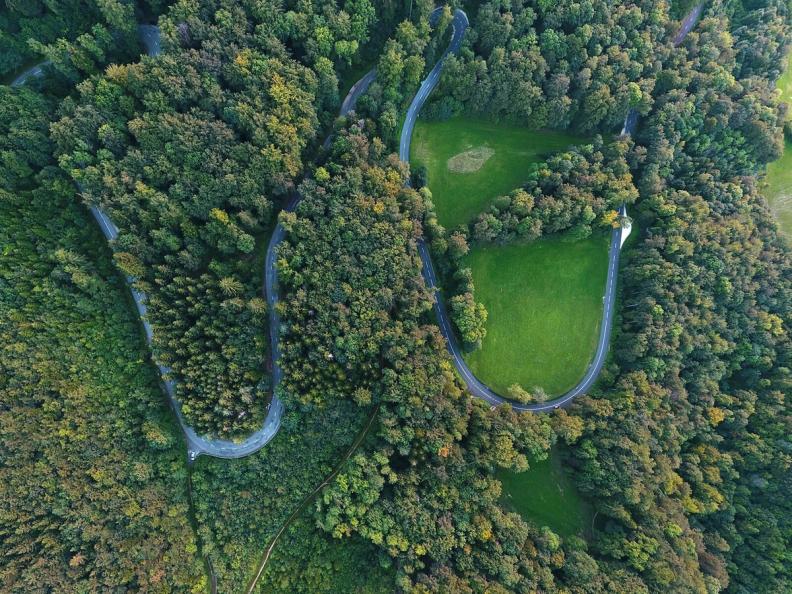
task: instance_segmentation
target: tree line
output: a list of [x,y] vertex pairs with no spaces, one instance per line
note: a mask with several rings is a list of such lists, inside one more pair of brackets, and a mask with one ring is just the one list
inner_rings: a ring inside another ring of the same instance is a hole
[[629,106],[645,113],[650,105],[657,74],[657,50],[673,26],[666,13],[667,5],[648,0],[637,0],[613,6],[604,0],[594,0],[581,3],[550,3],[531,0],[493,0],[480,3],[473,11],[472,28],[466,33],[462,52],[449,58],[437,90],[424,112],[427,117],[445,118],[462,112],[520,123],[535,128],[570,129],[585,133],[619,129]]

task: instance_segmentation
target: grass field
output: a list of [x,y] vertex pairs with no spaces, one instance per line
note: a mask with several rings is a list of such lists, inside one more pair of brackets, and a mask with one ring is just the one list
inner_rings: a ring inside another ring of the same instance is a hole
[[584,240],[572,242],[563,238],[546,238],[527,244],[474,247],[466,257],[466,263],[472,268],[477,298],[488,309],[487,334],[480,349],[466,356],[466,361],[477,377],[503,395],[511,384],[518,383],[528,390],[540,385],[549,395],[558,395],[573,387],[582,377],[595,352],[607,272],[608,241],[602,234]]
[[[780,76],[777,82],[777,88],[781,90],[782,96],[782,100],[788,103],[792,103],[792,59],[789,59],[786,71]],[[792,119],[792,110],[790,110],[787,115],[787,119]]]
[[[427,167],[429,184],[440,222],[448,228],[467,223],[485,208],[492,198],[509,192],[525,181],[532,165],[547,155],[583,141],[580,137],[557,132],[537,131],[505,124],[466,118],[454,118],[444,122],[417,122],[412,141],[411,163]],[[453,165],[463,159],[467,151],[479,157],[472,171],[463,172]]]
[[556,533],[562,536],[581,535],[585,532],[589,516],[588,508],[577,492],[571,479],[562,467],[560,452],[552,450],[551,455],[547,460],[539,462],[531,461],[531,468],[525,473],[500,472],[497,477],[503,484],[502,502],[504,506],[517,512],[525,519],[541,526],[548,526]]
[[[766,180],[767,184],[763,192],[768,201],[770,206],[776,217],[782,233],[792,242],[792,144],[788,140],[785,144],[785,150],[782,157],[768,166]],[[781,99],[790,105],[790,110],[787,117],[792,119],[792,59],[790,59],[786,70],[776,83],[782,94]]]
[[763,190],[771,208],[775,215],[783,234],[792,242],[792,143],[786,141],[784,153],[780,159],[768,165],[766,181],[767,185]]

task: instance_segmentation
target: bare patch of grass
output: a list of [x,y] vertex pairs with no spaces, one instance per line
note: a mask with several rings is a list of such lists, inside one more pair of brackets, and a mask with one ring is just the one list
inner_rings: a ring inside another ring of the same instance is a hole
[[470,173],[478,171],[495,153],[494,149],[486,146],[478,146],[458,154],[448,159],[447,164],[448,170],[457,173]]

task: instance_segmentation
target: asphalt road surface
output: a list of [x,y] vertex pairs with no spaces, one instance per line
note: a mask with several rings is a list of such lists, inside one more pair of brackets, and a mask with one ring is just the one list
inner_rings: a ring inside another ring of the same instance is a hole
[[674,38],[674,46],[678,47],[687,35],[695,26],[703,10],[703,1],[691,9],[684,19],[680,28]]
[[51,63],[48,60],[35,65],[21,73],[10,83],[10,87],[17,87],[26,83],[29,78],[42,76],[44,72],[44,68]]
[[[629,228],[617,228],[612,231],[609,250],[607,278],[605,293],[603,299],[603,312],[596,352],[583,377],[577,385],[563,395],[543,403],[529,404],[518,403],[499,395],[475,376],[465,362],[444,303],[437,288],[437,281],[428,247],[422,239],[419,244],[419,253],[422,261],[424,278],[428,287],[436,290],[434,307],[442,333],[457,370],[467,384],[468,389],[473,395],[494,405],[507,404],[520,411],[541,412],[567,406],[578,396],[587,392],[597,380],[607,357],[612,326],[621,246],[629,233]],[[407,112],[400,140],[399,155],[402,161],[409,162],[410,144],[414,127],[421,108],[439,80],[447,55],[458,51],[469,23],[465,12],[457,8],[453,18],[453,36],[446,51],[422,83]],[[695,24],[701,13],[703,4],[699,4],[687,15],[673,42],[677,47]],[[638,113],[630,108],[625,119],[622,134],[632,135],[638,122]],[[623,204],[619,213],[626,217],[626,208]],[[436,9],[432,16],[435,20],[439,13]]]

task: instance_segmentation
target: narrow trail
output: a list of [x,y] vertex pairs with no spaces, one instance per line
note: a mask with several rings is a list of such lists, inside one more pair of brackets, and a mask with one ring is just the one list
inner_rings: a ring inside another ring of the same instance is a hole
[[305,496],[268,543],[262,555],[254,575],[245,589],[246,594],[252,594],[271,556],[276,544],[285,531],[315,497],[320,493],[322,489],[335,479],[343,466],[360,446],[372,427],[379,411],[381,404],[377,404],[368,417],[366,425],[361,429],[352,444],[343,457],[321,483]]
[[217,579],[211,559],[204,553],[204,544],[198,529],[198,522],[195,510],[195,506],[193,490],[192,473],[192,462],[188,462],[187,472],[188,474],[188,494],[190,522],[195,535],[199,553],[203,559],[206,572],[209,577],[210,581],[209,585],[211,594],[217,594]]

